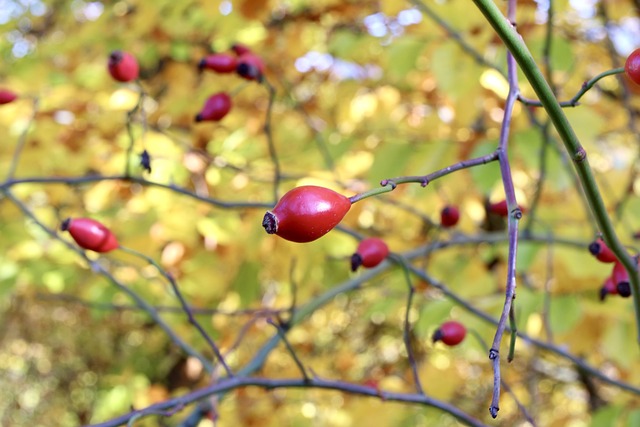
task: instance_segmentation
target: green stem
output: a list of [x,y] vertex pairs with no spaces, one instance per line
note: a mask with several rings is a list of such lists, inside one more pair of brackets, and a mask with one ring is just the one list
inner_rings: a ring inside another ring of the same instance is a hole
[[382,187],[378,187],[355,195],[349,198],[349,199],[352,204],[367,198],[392,191],[395,189],[397,183],[382,183],[385,181],[381,182]]
[[[578,102],[584,94],[592,88],[598,81],[607,76],[620,74],[624,72],[624,68],[621,67],[608,70],[599,74],[595,76],[591,79],[583,83],[581,89],[571,99],[567,101],[559,102],[559,105],[563,107],[574,107],[578,105]],[[519,100],[524,104],[530,106],[543,106],[543,104],[539,101],[527,99],[523,97],[519,97]]]
[[587,158],[587,153],[580,143],[575,133],[554,94],[521,37],[492,0],[472,0],[488,20],[513,56],[531,85],[549,116],[573,162],[590,207],[594,214],[605,241],[625,267],[629,274],[631,282],[637,328],[637,338],[640,343],[640,281],[636,264],[617,237]]

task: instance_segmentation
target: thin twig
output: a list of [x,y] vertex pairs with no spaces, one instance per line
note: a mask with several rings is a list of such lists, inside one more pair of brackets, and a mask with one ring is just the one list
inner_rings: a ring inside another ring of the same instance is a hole
[[279,323],[277,323],[270,319],[267,319],[267,323],[275,327],[280,337],[301,373],[305,381],[309,381],[310,378],[307,373],[302,363],[286,336],[285,330],[283,328]]
[[415,288],[412,284],[410,274],[404,258],[392,256],[391,259],[397,262],[401,266],[405,280],[409,290],[407,300],[404,319],[403,332],[403,338],[409,363],[411,367],[415,385],[416,391],[419,394],[424,394],[419,375],[417,363],[411,343],[411,330],[410,313],[415,293]]
[[120,246],[119,249],[145,260],[157,270],[170,284],[181,305],[183,310],[187,316],[189,321],[198,331],[207,342],[221,365],[229,377],[233,377],[233,373],[227,364],[221,352],[218,347],[196,319],[192,310],[184,298],[173,276],[164,269],[152,258],[128,247]]
[[268,104],[264,127],[264,132],[266,136],[268,147],[270,157],[274,167],[273,189],[274,203],[278,202],[279,196],[279,186],[281,178],[281,168],[273,137],[272,126],[272,117],[273,109],[276,93],[275,87],[268,82],[264,77],[262,83],[267,89],[269,94]]
[[16,170],[19,163],[21,154],[26,144],[28,133],[34,122],[38,111],[39,101],[39,97],[34,97],[32,104],[32,111],[31,115],[19,137],[18,140],[9,169],[6,180],[11,180],[15,175]]
[[[489,353],[489,357],[492,362],[494,374],[494,385],[491,405],[489,410],[492,417],[496,419],[499,408],[500,388],[501,384],[500,361],[500,348],[503,335],[509,315],[512,314],[512,303],[515,297],[516,279],[516,260],[518,240],[518,225],[522,214],[516,200],[515,191],[508,155],[508,144],[514,105],[519,93],[516,63],[511,53],[507,51],[507,59],[509,90],[504,110],[504,115],[500,133],[499,148],[499,163],[505,195],[510,214],[508,220],[509,249],[508,253],[505,298],[504,306],[501,314],[496,332]],[[515,0],[509,0],[507,15],[512,24],[515,25],[515,12],[516,4]]]
[[105,277],[120,290],[126,294],[160,326],[174,343],[180,347],[185,353],[199,360],[208,372],[212,372],[213,367],[206,357],[205,357],[179,337],[163,319],[158,314],[154,307],[145,300],[129,287],[119,281],[105,268],[98,262],[91,260],[82,249],[63,239],[53,230],[40,221],[26,206],[9,191],[3,190],[4,195],[13,202],[25,216],[29,218],[46,233],[56,240],[61,242],[70,249],[75,252],[97,273]]

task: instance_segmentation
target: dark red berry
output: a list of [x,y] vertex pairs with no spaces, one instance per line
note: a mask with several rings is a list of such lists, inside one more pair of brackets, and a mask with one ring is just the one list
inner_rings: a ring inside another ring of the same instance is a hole
[[6,89],[0,89],[0,105],[10,103],[17,99],[18,95],[14,92],[10,90]]
[[109,229],[99,222],[89,218],[68,218],[61,224],[61,230],[69,232],[76,243],[82,248],[103,253],[116,249],[119,245],[116,238]]
[[108,68],[109,72],[114,79],[121,82],[128,82],[137,79],[139,74],[139,66],[135,57],[126,52],[116,50],[109,55]]
[[460,213],[457,207],[449,205],[445,207],[441,210],[440,216],[441,220],[441,227],[447,228],[455,226],[458,222],[460,217]]
[[261,58],[253,53],[249,52],[250,53],[245,53],[238,57],[237,62],[236,70],[237,74],[244,78],[248,80],[254,80],[261,81],[263,76],[264,70],[264,64]]
[[[630,282],[630,278],[628,273],[621,262],[615,261],[611,276],[613,282],[616,286],[617,292],[623,297],[629,297],[632,292]],[[640,266],[640,258],[636,257],[636,265]]]
[[440,326],[435,332],[432,337],[433,342],[441,341],[445,344],[450,346],[454,346],[459,344],[465,338],[466,332],[466,328],[461,323],[454,321],[447,321]]
[[212,54],[202,59],[199,64],[199,69],[205,69],[213,71],[219,73],[231,73],[236,71],[237,61],[236,57],[226,54]]
[[598,237],[597,239],[590,244],[588,248],[590,253],[595,256],[598,261],[605,263],[611,263],[616,261],[617,259],[614,254],[606,244],[602,238]]
[[367,268],[372,268],[378,265],[386,258],[389,253],[388,245],[381,239],[373,237],[365,239],[360,242],[356,251],[351,258],[351,267],[352,271],[356,271],[361,265]]
[[615,261],[611,275],[612,280],[615,285],[622,282],[629,282],[629,276],[626,270],[621,262]]
[[209,97],[206,101],[200,113],[196,114],[195,120],[196,122],[207,121],[219,121],[228,114],[232,106],[232,101],[230,96],[224,92],[220,92]]
[[625,64],[625,72],[628,77],[636,84],[640,85],[640,48],[633,51],[627,58]]
[[352,202],[346,197],[332,190],[323,187],[313,186],[301,186],[291,190],[283,196],[272,210],[265,213],[262,224],[268,234],[275,234],[289,241],[301,243],[314,241],[326,234],[340,222],[349,210]]
[[239,43],[235,43],[231,48],[234,53],[238,56],[244,55],[244,54],[252,52],[250,48],[245,45]]
[[[509,216],[508,204],[506,200],[502,200],[495,203],[489,203],[488,208],[489,212],[497,215],[503,217]],[[525,212],[525,208],[519,205],[517,206],[523,214]]]

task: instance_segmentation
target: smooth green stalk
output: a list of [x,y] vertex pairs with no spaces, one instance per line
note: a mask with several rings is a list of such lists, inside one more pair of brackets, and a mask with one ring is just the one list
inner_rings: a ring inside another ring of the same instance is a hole
[[472,0],[484,15],[512,54],[531,85],[549,116],[573,162],[590,207],[594,214],[605,241],[625,267],[629,274],[632,288],[632,295],[634,303],[637,329],[637,338],[640,343],[640,282],[635,261],[628,253],[617,237],[587,158],[587,153],[580,143],[561,106],[521,37],[492,0]]

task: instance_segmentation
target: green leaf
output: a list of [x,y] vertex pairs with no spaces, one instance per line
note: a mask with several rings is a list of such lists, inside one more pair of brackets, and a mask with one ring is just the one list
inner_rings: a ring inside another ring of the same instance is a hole
[[257,263],[246,261],[240,266],[238,274],[234,280],[233,287],[238,293],[241,300],[242,306],[247,306],[258,299],[261,294],[261,288],[258,279],[258,274],[260,270],[260,267]]
[[433,51],[430,66],[438,82],[439,88],[454,99],[462,99],[478,91],[481,87],[478,81],[482,71],[475,62],[466,55],[462,55],[459,46],[454,42],[449,41],[444,43]]
[[424,42],[406,37],[395,42],[389,47],[387,69],[388,73],[393,77],[400,77],[405,75],[416,68],[416,61],[424,47]]
[[612,427],[612,420],[618,420],[621,412],[621,408],[617,406],[607,406],[602,408],[601,408],[594,413],[592,417],[590,427]]
[[640,410],[632,410],[627,420],[627,426],[630,427],[635,427],[640,426]]
[[553,330],[558,333],[566,332],[573,328],[580,319],[581,317],[582,311],[580,303],[576,296],[570,295],[567,296],[559,295],[552,298],[550,312],[550,322]]
[[517,271],[525,271],[529,269],[535,260],[541,245],[536,243],[526,242],[522,242],[518,244],[516,266]]
[[408,144],[392,143],[387,143],[380,147],[376,153],[374,162],[370,169],[369,178],[371,181],[378,182],[382,179],[400,176],[405,168],[407,163],[411,158],[415,148]]
[[[491,163],[477,167],[471,168],[470,172],[473,178],[473,182],[480,191],[486,194],[490,193],[496,184],[501,178],[499,166],[497,162],[491,162]],[[487,155],[491,153],[496,149],[497,141],[488,141],[476,145],[470,157],[477,157]]]
[[415,325],[415,331],[420,336],[424,336],[434,329],[447,318],[449,317],[453,304],[450,300],[436,300],[428,302],[420,312],[420,316]]

